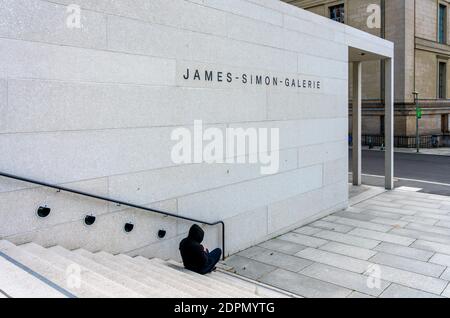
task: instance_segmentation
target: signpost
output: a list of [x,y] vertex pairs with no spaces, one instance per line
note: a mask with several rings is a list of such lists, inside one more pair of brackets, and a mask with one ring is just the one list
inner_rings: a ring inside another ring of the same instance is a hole
[[419,119],[423,118],[422,117],[422,109],[418,107],[418,98],[419,94],[416,90],[414,93],[413,91],[415,105],[416,107],[416,143],[417,153],[420,153],[420,144],[419,125]]

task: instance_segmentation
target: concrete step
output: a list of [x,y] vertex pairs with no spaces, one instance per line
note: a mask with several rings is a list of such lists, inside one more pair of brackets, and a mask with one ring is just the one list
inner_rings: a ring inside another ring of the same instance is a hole
[[49,261],[56,267],[67,273],[71,268],[79,270],[81,284],[87,284],[92,286],[98,290],[107,292],[109,294],[113,297],[124,298],[142,298],[144,296],[122,285],[115,282],[88,268],[76,263],[72,260],[59,255],[50,250],[33,243],[29,243],[21,246],[22,249],[36,256]]
[[136,292],[137,293],[150,298],[157,298],[166,296],[160,290],[148,286],[135,279],[129,277],[125,275],[120,271],[111,269],[101,264],[83,256],[79,254],[70,251],[60,246],[56,246],[49,249],[51,251],[61,256],[71,260],[76,263],[97,273],[107,278]]
[[190,292],[186,292],[181,290],[180,286],[173,287],[173,282],[168,283],[164,280],[160,280],[158,276],[145,274],[140,271],[135,269],[130,266],[125,266],[119,262],[117,262],[114,256],[110,254],[106,253],[92,253],[85,250],[80,249],[72,252],[81,255],[107,267],[113,270],[118,271],[130,278],[139,281],[147,286],[154,288],[159,291],[160,297],[175,298],[187,298],[191,296]]
[[[234,287],[240,290],[244,290],[250,293],[255,297],[274,298],[287,298],[292,297],[292,295],[264,286],[260,283],[237,275],[229,274],[225,271],[219,269],[208,275],[215,281],[219,281],[226,284]],[[170,260],[169,261],[165,261],[165,263],[170,264],[181,269],[184,268],[183,264]]]
[[212,273],[213,278],[217,280],[231,284],[237,287],[242,289],[247,290],[252,293],[259,297],[270,298],[285,298],[287,296],[263,287],[258,284],[246,281],[239,278],[234,277],[219,271],[215,271],[217,272]]
[[69,284],[68,280],[66,278],[66,272],[54,266],[50,261],[42,259],[6,241],[0,241],[0,251],[46,278],[50,281],[78,297],[93,298],[102,298],[111,297],[113,296],[104,291],[97,290],[92,286],[88,284],[81,284],[78,289]]
[[223,282],[219,280],[214,279],[211,274],[205,275],[201,275],[193,272],[186,269],[182,265],[175,262],[171,262],[165,261],[158,259],[152,259],[148,261],[163,268],[169,269],[175,272],[172,273],[179,275],[179,273],[188,277],[195,281],[203,284],[209,287],[226,293],[234,297],[245,298],[254,298],[258,296],[254,292],[244,289],[239,288],[227,282]]
[[233,297],[244,298],[251,298],[255,297],[255,295],[242,290],[237,289],[227,284],[211,279],[209,274],[207,275],[201,275],[191,271],[187,270],[183,267],[181,268],[168,263],[165,261],[158,259],[148,259],[141,257],[138,259],[142,260],[142,263],[149,262],[168,272],[169,272],[173,275],[180,275],[192,281],[203,285],[207,287]]
[[70,251],[59,246],[44,248],[34,243],[30,243],[18,246],[0,239],[0,275],[0,298],[10,297],[15,298],[61,298],[65,297],[98,298],[114,297],[119,298],[161,297],[168,298],[249,298],[267,297],[276,298],[296,296],[219,269],[207,275],[202,275],[186,270],[183,265],[174,261],[165,261],[158,259],[147,259],[143,257],[132,258],[126,255],[113,255],[105,252],[93,253],[81,249],[74,251]]
[[201,297],[205,298],[216,297],[220,297],[221,293],[197,283],[183,276],[179,275],[173,275],[173,273],[167,273],[165,270],[151,264],[150,266],[142,265],[142,263],[134,258],[130,257],[126,255],[116,255],[115,259],[134,268],[139,271],[148,273],[150,275],[156,275],[157,277],[167,279],[173,287],[182,288],[186,291],[190,293],[190,297]]
[[265,298],[302,298],[299,296],[286,291],[280,290],[274,287],[266,285],[248,278],[240,276],[236,274],[227,272],[220,269],[213,273],[215,279],[220,279],[227,280],[227,281],[231,279],[231,283],[237,286],[251,288],[257,296]]
[[132,258],[128,256],[124,255],[117,255],[125,261],[130,262],[144,270],[155,272],[161,276],[169,277],[176,280],[181,281],[186,285],[194,287],[198,292],[202,292],[208,294],[204,297],[231,297],[231,294],[225,294],[221,291],[216,288],[212,288],[206,285],[202,282],[197,281],[191,277],[183,275],[179,275],[182,273],[175,273],[165,266],[163,267],[158,264],[153,263],[149,260],[145,258],[141,257]]
[[[14,264],[0,256],[0,290],[1,290],[12,298],[67,298],[66,296],[31,274]],[[7,298],[1,291],[0,293],[0,298]]]
[[208,288],[201,284],[199,284],[179,275],[174,275],[163,270],[151,264],[147,266],[143,265],[137,260],[124,255],[118,255],[114,257],[114,258],[125,266],[131,266],[136,270],[158,278],[166,280],[170,285],[174,287],[179,288],[189,293],[190,297],[199,297],[208,298],[225,297],[221,293],[215,290]]

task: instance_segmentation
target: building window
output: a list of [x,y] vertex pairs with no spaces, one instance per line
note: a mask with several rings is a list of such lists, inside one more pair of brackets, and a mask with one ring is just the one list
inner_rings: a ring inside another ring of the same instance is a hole
[[441,99],[446,99],[446,84],[447,86],[446,76],[447,70],[446,72],[447,66],[448,65],[444,62],[439,62],[438,79],[438,98]]
[[441,118],[441,123],[442,133],[446,134],[449,133],[449,114],[443,114]]
[[447,43],[446,37],[447,35],[447,6],[441,4],[439,5],[438,24],[438,39],[439,43],[443,44]]
[[385,135],[385,116],[383,115],[381,116],[380,117],[380,135],[383,136]]
[[338,5],[337,5],[329,7],[329,13],[330,19],[331,19],[337,22],[344,23],[345,23],[345,8],[344,4],[340,4]]

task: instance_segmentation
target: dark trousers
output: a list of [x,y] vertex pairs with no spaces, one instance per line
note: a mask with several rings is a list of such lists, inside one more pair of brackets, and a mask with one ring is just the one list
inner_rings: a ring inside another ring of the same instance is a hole
[[207,274],[213,271],[217,264],[220,260],[221,259],[222,251],[220,248],[218,248],[209,253],[208,258],[208,262],[206,266],[199,272],[202,274]]

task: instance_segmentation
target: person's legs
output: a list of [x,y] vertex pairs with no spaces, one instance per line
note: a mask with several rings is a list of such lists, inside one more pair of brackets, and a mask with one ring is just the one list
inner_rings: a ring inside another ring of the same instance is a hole
[[209,259],[214,262],[214,265],[218,263],[219,262],[222,255],[222,250],[219,248],[216,249],[209,253]]
[[209,258],[207,266],[202,270],[202,274],[207,274],[214,270],[214,269],[216,266],[216,265],[220,260],[222,254],[222,250],[219,248],[216,249],[209,253],[208,258]]

